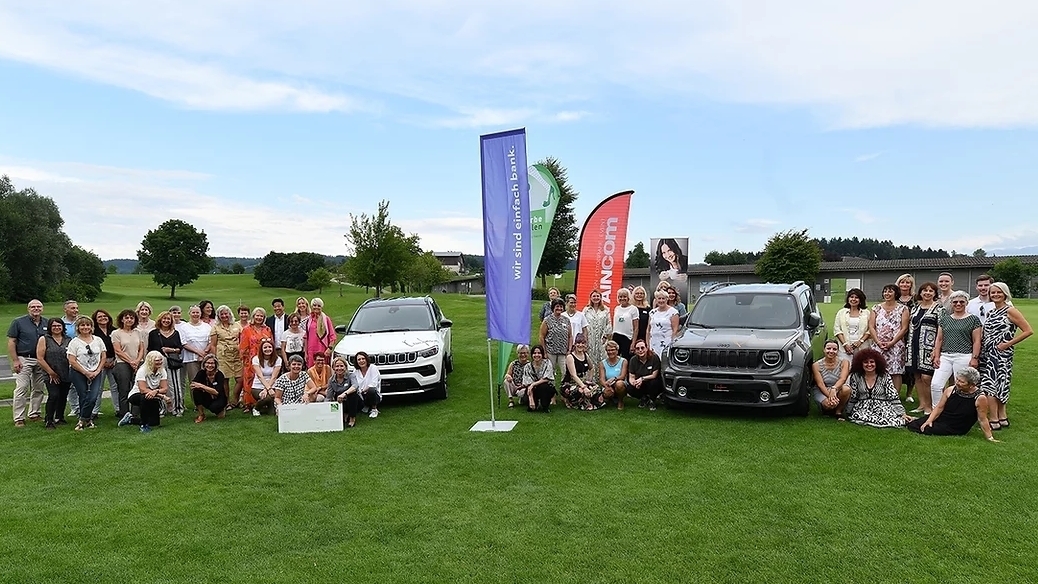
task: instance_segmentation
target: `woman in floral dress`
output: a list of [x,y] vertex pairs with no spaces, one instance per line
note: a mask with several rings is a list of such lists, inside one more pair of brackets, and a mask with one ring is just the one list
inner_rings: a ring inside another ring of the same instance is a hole
[[583,312],[588,325],[588,346],[587,350],[593,363],[599,363],[606,357],[605,348],[605,343],[611,339],[613,331],[609,308],[603,303],[601,292],[596,289],[591,292],[588,305],[584,308]]
[[582,410],[595,410],[601,408],[605,403],[603,389],[598,383],[597,362],[593,361],[587,349],[587,343],[583,333],[577,333],[573,349],[566,359],[566,370],[560,393],[567,408]]
[[905,345],[904,339],[908,332],[910,321],[908,310],[904,305],[898,302],[899,289],[896,285],[888,284],[883,287],[882,292],[883,301],[874,306],[871,312],[869,327],[871,336],[876,340],[876,347],[882,354],[887,364],[887,372],[891,377],[895,389],[900,392],[906,362]]
[[1013,367],[1014,346],[1033,334],[1032,327],[1020,311],[1008,303],[1012,298],[1008,285],[1002,282],[991,283],[989,291],[989,298],[995,305],[994,310],[989,313],[983,325],[983,333],[980,368],[981,374],[981,392],[993,398],[988,400],[988,415],[993,431],[1010,426],[1005,407],[1009,398]]

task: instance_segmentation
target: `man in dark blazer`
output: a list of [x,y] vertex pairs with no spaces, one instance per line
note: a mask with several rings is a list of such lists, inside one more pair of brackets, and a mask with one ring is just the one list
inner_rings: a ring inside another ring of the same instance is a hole
[[266,319],[266,325],[272,332],[274,336],[275,349],[278,353],[281,349],[281,338],[284,331],[288,328],[287,323],[287,315],[284,309],[284,301],[280,298],[276,298],[272,300],[271,305],[273,309],[273,314]]

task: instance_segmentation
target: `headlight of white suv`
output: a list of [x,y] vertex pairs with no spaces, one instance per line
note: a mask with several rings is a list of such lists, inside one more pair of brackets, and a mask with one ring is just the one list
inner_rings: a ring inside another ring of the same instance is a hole
[[418,356],[422,358],[427,358],[435,356],[439,351],[439,346],[434,346],[429,348],[428,348],[418,352]]

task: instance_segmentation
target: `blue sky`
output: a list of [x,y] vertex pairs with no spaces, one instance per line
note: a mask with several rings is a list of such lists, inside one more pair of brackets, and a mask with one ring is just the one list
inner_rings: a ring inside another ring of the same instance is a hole
[[987,5],[958,1],[836,3],[819,0],[716,2],[524,2],[423,1],[331,2],[191,1],[159,2],[0,0],[0,171],[21,187],[31,186],[59,203],[71,239],[105,258],[133,257],[145,232],[168,218],[182,218],[207,231],[213,255],[260,256],[271,250],[342,253],[350,213],[373,213],[380,199],[389,199],[392,219],[431,250],[482,253],[478,135],[526,126],[529,160],[559,157],[580,197],[575,211],[580,222],[599,201],[616,191],[635,189],[627,245],[661,236],[689,236],[693,262],[712,249],[759,250],[775,231],[808,228],[815,237],[870,237],[969,253],[977,247],[1005,253],[1038,245],[1034,198],[1038,161],[1038,3],[1009,0]]

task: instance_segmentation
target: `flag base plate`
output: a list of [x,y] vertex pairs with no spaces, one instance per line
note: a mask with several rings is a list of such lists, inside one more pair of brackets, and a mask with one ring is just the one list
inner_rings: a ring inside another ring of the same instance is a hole
[[479,432],[510,432],[516,425],[518,421],[506,421],[498,420],[496,421],[480,421],[470,428],[470,431]]

